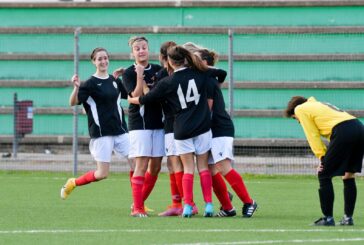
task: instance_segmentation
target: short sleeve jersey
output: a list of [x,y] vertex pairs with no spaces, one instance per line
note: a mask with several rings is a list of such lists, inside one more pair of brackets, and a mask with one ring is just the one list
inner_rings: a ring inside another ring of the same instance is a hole
[[[128,121],[129,130],[139,130],[152,129],[150,130],[159,129],[163,129],[163,118],[161,104],[158,102],[154,102],[144,106],[142,105],[129,104],[129,108]],[[136,86],[137,80],[137,75],[135,71],[134,64],[126,69],[122,77],[122,81],[129,95],[133,92]],[[151,92],[157,84],[157,74],[161,69],[160,65],[153,64],[149,64],[144,71],[144,79]]]
[[127,93],[122,84],[120,79],[115,79],[111,74],[107,78],[103,79],[93,76],[92,76],[80,86],[78,94],[78,100],[80,105],[82,103],[87,114],[89,134],[91,138],[97,138],[103,136],[110,136],[119,135],[127,132],[127,128],[122,107],[120,106],[121,98],[127,99]]
[[220,88],[217,84],[216,80],[215,79],[214,86],[213,100],[212,115],[212,123],[211,127],[213,138],[218,137],[234,137],[234,126],[232,121],[229,115],[226,111],[225,108],[225,104],[222,92]]
[[181,140],[192,138],[204,133],[210,130],[211,122],[211,113],[206,99],[212,94],[212,84],[209,79],[211,78],[204,73],[188,68],[182,68],[174,72],[173,75],[163,79],[157,86],[157,87],[146,95],[139,98],[140,104],[147,104],[153,101],[160,101],[165,99],[170,104],[175,116],[174,127],[174,139]]
[[[174,111],[171,104],[166,100],[162,100],[161,103],[163,113],[164,123],[164,130],[166,134],[171,133],[173,133],[174,115]],[[168,72],[166,68],[162,68],[158,73],[157,76],[158,81],[159,81],[169,76]]]

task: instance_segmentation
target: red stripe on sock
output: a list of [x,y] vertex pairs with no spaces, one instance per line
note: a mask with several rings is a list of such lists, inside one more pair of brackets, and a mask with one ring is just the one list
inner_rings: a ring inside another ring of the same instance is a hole
[[205,203],[211,203],[212,201],[212,180],[211,175],[209,170],[205,170],[199,173],[200,177],[200,182],[202,190],[203,196]]
[[79,177],[75,180],[76,186],[80,186],[88,184],[92,182],[98,181],[97,180],[94,175],[95,171],[90,171],[88,172],[83,175]]
[[185,173],[183,176],[182,181],[184,197],[184,203],[189,205],[193,206],[193,189],[194,175],[192,174]]
[[220,202],[224,210],[231,210],[233,207],[231,202],[229,198],[227,187],[225,182],[221,174],[219,173],[215,174],[217,175],[212,176],[212,183],[214,192],[216,196]]
[[225,178],[238,196],[243,203],[252,203],[253,201],[250,196],[242,178],[240,174],[234,169],[233,169],[230,171],[224,176]]

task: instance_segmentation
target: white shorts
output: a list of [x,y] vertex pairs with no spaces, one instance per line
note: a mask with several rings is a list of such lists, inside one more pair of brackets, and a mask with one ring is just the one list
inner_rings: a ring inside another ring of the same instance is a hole
[[118,156],[122,156],[127,158],[129,154],[130,145],[129,141],[129,137],[128,133],[126,133],[116,136],[105,136],[90,140],[89,147],[91,154],[96,161],[99,162],[103,162],[110,163],[111,161],[112,152],[114,151]]
[[211,153],[209,157],[209,164],[214,164],[226,159],[234,160],[233,151],[233,137],[215,137],[217,138],[212,138],[211,145]]
[[189,153],[194,153],[197,155],[201,155],[209,151],[211,147],[211,142],[212,134],[210,129],[208,132],[202,134],[195,137],[183,140],[175,140],[176,151],[178,155]]
[[164,140],[164,129],[159,129],[157,130],[133,130],[129,132],[130,138],[130,151],[129,156],[130,158],[139,157],[163,157],[165,154],[164,145],[165,147]]
[[176,148],[175,144],[174,135],[173,133],[167,133],[169,134],[165,134],[165,152],[166,156],[177,156]]

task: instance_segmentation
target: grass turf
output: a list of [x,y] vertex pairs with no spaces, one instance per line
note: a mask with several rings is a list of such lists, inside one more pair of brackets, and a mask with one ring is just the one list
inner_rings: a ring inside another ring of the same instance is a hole
[[[315,227],[310,225],[320,214],[317,191],[318,182],[314,177],[306,176],[243,176],[252,196],[260,204],[257,212],[251,219],[241,218],[241,203],[235,194],[233,201],[239,216],[231,218],[202,218],[203,202],[198,178],[195,179],[195,199],[201,213],[190,219],[183,219],[179,217],[157,217],[158,212],[163,211],[170,202],[168,178],[167,174],[161,174],[155,188],[147,202],[147,206],[156,210],[149,218],[141,219],[130,217],[131,192],[128,174],[113,174],[107,180],[76,188],[67,200],[63,201],[59,196],[60,189],[69,176],[64,173],[26,172],[0,172],[1,199],[0,204],[0,244],[298,244],[324,244],[345,242],[345,244],[364,244],[364,225],[363,178],[357,178],[358,194],[356,210],[354,217],[355,227]],[[334,182],[336,197],[334,214],[337,224],[343,214],[342,182],[337,177]],[[214,196],[215,211],[220,207]]]

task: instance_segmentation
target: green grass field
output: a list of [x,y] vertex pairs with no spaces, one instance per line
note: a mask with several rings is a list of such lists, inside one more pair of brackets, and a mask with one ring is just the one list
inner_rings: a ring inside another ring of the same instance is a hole
[[[68,199],[64,201],[59,198],[60,188],[69,176],[64,173],[22,172],[0,172],[1,199],[0,204],[0,244],[222,244],[226,245],[245,244],[334,244],[364,244],[364,219],[363,178],[357,179],[358,199],[353,227],[315,227],[310,225],[320,214],[317,192],[318,183],[314,177],[290,176],[246,176],[245,180],[250,192],[259,205],[259,211],[250,219],[241,218],[241,205],[236,195],[232,201],[239,212],[239,216],[231,218],[205,218],[200,214],[190,219],[183,219],[179,217],[158,217],[157,213],[162,211],[170,202],[168,179],[166,173],[161,175],[153,192],[147,202],[147,206],[156,210],[149,218],[141,219],[130,217],[131,191],[127,174],[113,174],[106,180],[76,189]],[[342,182],[337,178],[335,182],[336,199],[335,206],[335,218],[337,223],[343,214]],[[201,214],[203,209],[199,180],[195,179],[195,199]],[[215,210],[219,207],[214,196]]]

